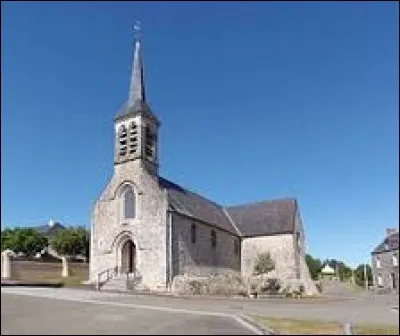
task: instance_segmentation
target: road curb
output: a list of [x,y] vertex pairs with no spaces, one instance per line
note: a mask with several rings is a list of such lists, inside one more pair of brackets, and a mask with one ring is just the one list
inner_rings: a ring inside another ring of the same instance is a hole
[[40,287],[55,288],[59,288],[64,287],[64,283],[62,282],[55,282],[51,283],[49,282],[29,281],[9,280],[1,280],[1,287]]
[[260,324],[253,318],[249,316],[242,313],[240,314],[233,315],[240,320],[242,324],[244,324],[248,326],[255,331],[260,335],[281,335],[281,333],[273,329]]

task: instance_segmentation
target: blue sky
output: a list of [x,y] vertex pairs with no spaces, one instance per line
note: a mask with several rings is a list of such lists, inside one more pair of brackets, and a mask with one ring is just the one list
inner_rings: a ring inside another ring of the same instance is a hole
[[399,89],[398,6],[397,2],[320,2],[242,2],[226,3],[212,2],[168,3],[134,2],[22,3],[2,2],[1,59],[1,226],[40,225],[52,218],[69,225],[89,225],[91,208],[113,172],[113,116],[127,97],[133,44],[132,25],[139,18],[143,23],[146,91],[151,106],[162,122],[160,133],[160,168],[163,175],[226,206],[283,197],[296,197],[300,204],[309,252],[320,258],[337,258],[354,265],[369,259],[369,252],[383,238],[385,227],[397,227],[399,215],[399,132],[398,123]]

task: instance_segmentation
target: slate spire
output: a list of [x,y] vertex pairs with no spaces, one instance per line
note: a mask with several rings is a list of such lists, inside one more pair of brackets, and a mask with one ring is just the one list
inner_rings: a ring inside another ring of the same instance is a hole
[[144,75],[143,70],[142,42],[142,39],[140,35],[140,27],[137,22],[134,26],[135,36],[135,45],[131,77],[130,82],[130,86],[128,102],[128,107],[134,107],[139,106],[146,102],[145,95]]

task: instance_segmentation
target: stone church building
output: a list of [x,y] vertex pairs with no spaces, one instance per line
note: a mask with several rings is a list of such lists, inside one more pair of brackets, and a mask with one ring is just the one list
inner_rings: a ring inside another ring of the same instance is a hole
[[177,275],[200,276],[218,272],[234,271],[246,277],[251,274],[254,261],[259,253],[269,251],[276,264],[275,271],[280,278],[300,280],[304,283],[308,292],[315,292],[305,261],[304,234],[298,204],[295,199],[283,199],[226,207],[218,204],[162,177],[159,173],[158,131],[160,122],[147,103],[143,70],[142,41],[136,38],[128,99],[114,118],[115,145],[114,174],[94,206],[92,214],[90,268],[90,282],[96,282],[99,274],[103,274],[108,270],[114,270],[116,279],[127,272],[140,281],[140,287],[160,291],[170,290],[174,279]]

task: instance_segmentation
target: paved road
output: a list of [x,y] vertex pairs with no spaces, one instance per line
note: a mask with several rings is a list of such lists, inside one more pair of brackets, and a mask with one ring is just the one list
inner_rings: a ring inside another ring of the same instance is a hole
[[340,322],[349,319],[355,323],[370,323],[399,325],[399,313],[390,308],[398,303],[398,297],[367,297],[355,299],[336,298],[326,302],[316,302],[277,300],[242,300],[202,298],[180,298],[111,293],[62,288],[58,289],[42,288],[2,287],[2,333],[19,332],[24,333],[24,325],[32,324],[37,332],[52,333],[56,332],[65,333],[65,327],[68,333],[93,333],[92,326],[99,333],[118,333],[155,334],[159,333],[174,334],[204,334],[252,334],[252,330],[232,318],[232,314],[244,313],[248,315],[261,315],[279,317],[323,319]]
[[80,302],[77,297],[76,300],[59,299],[41,296],[4,293],[2,289],[1,300],[1,335],[19,334],[32,335],[69,334],[128,335],[199,335],[203,334],[224,335],[254,335],[256,332],[237,320],[223,314],[167,309],[159,309],[155,306],[150,307],[116,302],[85,299]]

